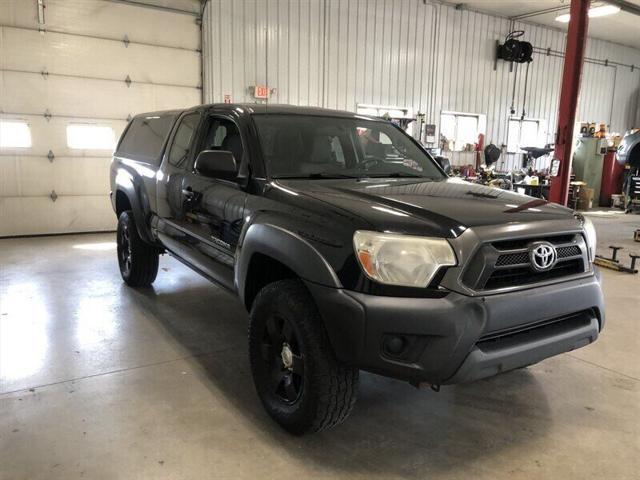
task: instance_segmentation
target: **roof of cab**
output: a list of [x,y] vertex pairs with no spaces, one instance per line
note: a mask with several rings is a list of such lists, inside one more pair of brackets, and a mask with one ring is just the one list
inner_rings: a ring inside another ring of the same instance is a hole
[[229,109],[239,108],[244,109],[250,114],[291,114],[306,115],[329,116],[349,118],[353,118],[357,116],[362,116],[353,112],[316,107],[287,105],[285,104],[261,104],[248,103],[244,104],[213,104],[212,106],[218,109],[222,107],[229,107]]
[[364,115],[344,110],[334,110],[329,108],[313,107],[305,107],[294,105],[254,103],[210,103],[205,105],[196,105],[192,107],[179,110],[164,110],[156,112],[152,112],[140,113],[133,118],[147,117],[178,116],[184,112],[200,110],[214,109],[218,111],[234,111],[242,115],[262,115],[266,114],[281,115],[308,115],[322,117],[353,118],[365,118],[369,120],[385,121],[382,118],[369,115]]
[[138,114],[135,118],[143,116],[154,116],[177,115],[189,111],[203,109],[214,109],[220,111],[235,111],[241,114],[288,114],[295,115],[326,116],[345,118],[366,118],[372,120],[381,120],[379,117],[357,114],[353,112],[316,107],[299,106],[280,104],[233,103],[235,104],[221,103],[215,103],[211,104],[201,105],[179,110],[172,110],[144,113]]
[[179,115],[186,110],[180,109],[175,109],[173,110],[168,110],[149,112],[145,112],[137,114],[132,118],[149,117],[173,116]]

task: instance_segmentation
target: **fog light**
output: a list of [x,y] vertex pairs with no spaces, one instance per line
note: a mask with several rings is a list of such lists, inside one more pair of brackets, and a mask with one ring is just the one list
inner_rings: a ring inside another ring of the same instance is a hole
[[401,354],[405,348],[406,342],[403,337],[395,336],[388,336],[384,342],[384,346],[385,352],[391,355],[397,356]]

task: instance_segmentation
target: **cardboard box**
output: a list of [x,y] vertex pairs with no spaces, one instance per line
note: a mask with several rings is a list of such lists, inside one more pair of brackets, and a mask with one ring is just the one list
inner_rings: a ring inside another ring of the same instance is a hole
[[586,187],[582,187],[579,192],[578,197],[577,209],[581,210],[588,210],[592,208],[594,195],[594,189]]

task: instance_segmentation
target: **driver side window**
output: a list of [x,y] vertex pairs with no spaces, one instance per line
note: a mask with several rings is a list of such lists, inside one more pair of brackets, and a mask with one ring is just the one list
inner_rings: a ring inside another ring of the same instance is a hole
[[237,165],[240,166],[243,160],[244,153],[244,149],[240,133],[235,123],[227,119],[211,117],[209,119],[203,144],[201,150],[215,150],[230,151],[233,155]]

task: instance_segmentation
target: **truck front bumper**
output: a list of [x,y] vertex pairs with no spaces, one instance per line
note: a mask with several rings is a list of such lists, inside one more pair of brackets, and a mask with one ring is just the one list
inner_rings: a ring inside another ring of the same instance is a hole
[[535,363],[546,358],[587,345],[596,340],[604,324],[604,304],[599,275],[595,274],[581,279],[515,292],[473,298],[452,291],[442,298],[408,298],[376,296],[307,283],[322,316],[333,347],[340,360],[365,370],[408,381],[444,384],[467,382]]

